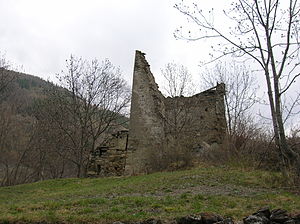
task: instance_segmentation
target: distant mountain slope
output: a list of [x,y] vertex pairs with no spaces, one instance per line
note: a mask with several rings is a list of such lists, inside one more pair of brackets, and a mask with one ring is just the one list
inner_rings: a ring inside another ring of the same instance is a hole
[[[21,73],[6,70],[6,75],[10,75],[9,80],[12,80],[5,90],[6,91],[0,93],[0,186],[7,186],[47,179],[67,177],[71,177],[75,176],[76,162],[74,158],[81,158],[76,154],[79,151],[72,139],[76,141],[80,138],[81,134],[87,136],[86,144],[82,147],[85,151],[83,156],[86,164],[92,147],[97,147],[102,141],[99,137],[111,136],[109,135],[116,130],[110,127],[120,128],[127,127],[128,123],[128,118],[115,112],[114,123],[109,124],[110,126],[103,125],[103,132],[96,139],[99,143],[91,145],[91,132],[89,128],[80,129],[81,121],[77,116],[75,121],[71,114],[55,105],[56,101],[49,100],[50,93],[63,91],[69,95],[67,90],[44,80],[38,77]],[[114,112],[103,110],[96,110],[96,114],[112,113]],[[62,99],[62,105],[70,99]],[[68,135],[74,135],[71,140]],[[61,124],[65,124],[62,129]],[[97,122],[96,118],[93,122]]]
[[[43,80],[42,78],[35,76],[23,73],[13,71],[9,70],[5,70],[7,74],[12,77],[12,82],[9,86],[5,93],[5,100],[9,103],[16,103],[23,108],[23,113],[30,107],[31,107],[35,100],[43,98],[46,96],[46,91],[48,91],[52,88],[56,89],[62,89],[58,86],[49,81]],[[121,114],[119,120],[123,122],[126,128],[128,126],[128,119]]]
[[7,78],[10,82],[5,89],[4,92],[0,93],[0,102],[5,102],[10,105],[17,107],[17,112],[23,114],[28,112],[28,108],[33,104],[34,100],[45,96],[45,90],[53,87],[54,85],[53,83],[46,81],[38,77],[27,74],[22,73],[9,70],[4,70],[6,71],[2,71]]
[[15,81],[19,86],[20,88],[29,90],[36,91],[53,85],[52,83],[44,80],[36,76],[28,75],[30,74],[19,73],[11,71],[15,76],[16,77]]

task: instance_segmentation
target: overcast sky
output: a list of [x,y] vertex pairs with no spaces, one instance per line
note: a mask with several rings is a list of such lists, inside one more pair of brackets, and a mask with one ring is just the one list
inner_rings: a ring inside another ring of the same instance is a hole
[[[100,59],[109,58],[113,64],[120,67],[129,83],[131,84],[134,57],[134,53],[137,49],[145,52],[153,73],[158,77],[162,67],[169,62],[178,62],[188,67],[197,77],[199,61],[208,56],[207,43],[189,42],[175,39],[173,35],[175,29],[186,22],[186,18],[173,7],[177,0],[50,0],[0,0],[0,51],[6,54],[6,58],[23,67],[25,72],[33,75],[52,80],[54,76],[64,68],[66,59],[72,54],[88,59],[96,58]],[[214,1],[203,1],[205,6],[212,7]]]
[[[131,86],[135,49],[144,52],[158,83],[161,84],[160,70],[167,62],[176,62],[187,66],[196,79],[195,85],[199,86],[199,61],[208,60],[210,43],[205,41],[190,42],[175,39],[173,34],[176,29],[182,25],[188,27],[187,19],[174,8],[175,3],[182,2],[180,0],[49,0],[0,0],[0,51],[6,54],[6,58],[18,66],[23,66],[24,72],[54,81],[55,74],[60,72],[65,66],[65,61],[72,54],[88,59],[100,59],[108,58],[115,65],[120,67],[126,79]],[[198,0],[202,8],[207,9],[214,7],[215,17],[220,26],[229,25],[222,18],[222,10],[228,6],[229,1],[211,0]],[[262,78],[261,87],[265,87],[263,77]],[[192,2],[194,0],[184,0]]]

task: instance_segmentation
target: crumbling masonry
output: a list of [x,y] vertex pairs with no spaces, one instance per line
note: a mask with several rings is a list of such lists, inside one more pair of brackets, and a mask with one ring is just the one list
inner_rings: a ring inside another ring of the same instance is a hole
[[[224,101],[225,88],[224,84],[220,84],[213,88],[190,97],[182,97],[168,98],[164,97],[160,91],[150,70],[150,67],[145,58],[145,54],[136,50],[133,78],[132,94],[128,138],[123,135],[123,142],[120,146],[122,149],[115,150],[108,148],[97,156],[97,155],[92,156],[93,164],[90,174],[98,174],[98,176],[123,175],[123,174],[130,175],[147,172],[148,163],[148,154],[159,153],[166,142],[174,142],[188,145],[188,148],[195,151],[200,150],[205,145],[220,144],[225,136],[226,130],[226,123]],[[107,162],[107,155],[104,153],[109,153],[110,162]],[[116,140],[111,141],[116,143]]]

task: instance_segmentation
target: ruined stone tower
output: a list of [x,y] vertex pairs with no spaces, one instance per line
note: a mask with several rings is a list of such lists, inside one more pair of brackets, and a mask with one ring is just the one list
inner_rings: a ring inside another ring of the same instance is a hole
[[204,145],[221,144],[226,133],[226,125],[224,101],[225,88],[224,84],[220,84],[210,89],[190,97],[164,97],[160,91],[150,70],[150,67],[145,58],[145,54],[136,50],[134,68],[131,105],[129,127],[129,132],[121,132],[113,136],[111,140],[105,145],[99,146],[95,153],[91,155],[89,173],[92,176],[131,175],[151,172],[151,166],[154,158],[148,155],[161,156],[164,152],[165,147],[169,147],[172,153],[173,148],[181,148],[192,153],[201,151]]
[[165,112],[164,103],[164,97],[158,89],[158,85],[156,84],[148,63],[145,58],[145,54],[139,51],[136,51],[133,76],[132,94],[130,114],[129,131],[128,156],[125,170],[129,174],[133,174],[143,172],[146,167],[148,161],[146,156],[149,151],[155,151],[161,146],[162,140],[164,137],[164,116]]
[[[175,138],[180,140],[182,144],[188,144],[190,148],[198,148],[205,144],[221,143],[226,133],[226,125],[224,101],[225,88],[224,83],[191,97],[185,97],[165,98],[159,90],[151,71],[148,63],[145,58],[145,54],[136,50],[133,78],[132,95],[130,115],[128,151],[125,170],[126,174],[134,174],[146,172],[149,163],[147,155],[151,152],[152,153],[158,152],[166,141],[171,141]],[[180,111],[176,124],[180,127],[180,133],[174,126],[174,109]]]

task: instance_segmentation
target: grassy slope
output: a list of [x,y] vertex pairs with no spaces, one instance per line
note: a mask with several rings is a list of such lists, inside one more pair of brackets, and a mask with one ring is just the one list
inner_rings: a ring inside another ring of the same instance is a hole
[[50,222],[61,221],[74,223],[81,222],[109,222],[119,220],[143,220],[149,218],[155,218],[168,219],[204,211],[215,212],[224,216],[230,216],[239,219],[261,207],[267,205],[273,208],[283,208],[290,211],[299,210],[300,206],[300,196],[279,189],[280,183],[273,180],[280,180],[280,175],[261,171],[248,171],[232,168],[202,167],[185,171],[158,173],[142,176],[115,178],[91,179],[65,179],[53,180],[11,187],[0,188],[0,223],[7,221],[46,221]]

